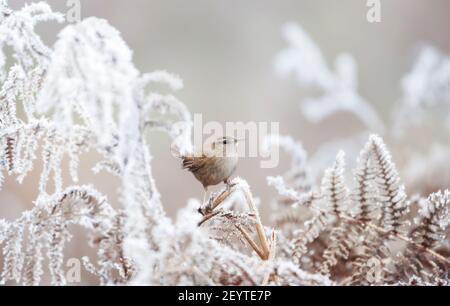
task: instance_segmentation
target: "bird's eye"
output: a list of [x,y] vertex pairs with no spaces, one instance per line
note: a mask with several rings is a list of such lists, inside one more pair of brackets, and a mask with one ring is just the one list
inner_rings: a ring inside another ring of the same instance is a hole
[[226,140],[224,140],[223,143],[225,145],[229,142]]

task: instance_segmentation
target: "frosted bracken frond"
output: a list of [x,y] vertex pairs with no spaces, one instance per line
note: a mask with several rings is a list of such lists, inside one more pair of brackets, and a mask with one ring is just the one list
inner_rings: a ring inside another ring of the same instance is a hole
[[375,171],[372,166],[371,155],[371,147],[368,144],[361,152],[357,162],[357,166],[354,172],[354,178],[356,185],[352,191],[352,199],[355,212],[354,213],[358,219],[364,222],[368,222],[373,221],[378,218],[375,215],[377,207],[376,197],[377,197],[376,191],[374,183],[375,177]]
[[378,194],[377,199],[381,205],[382,213],[382,224],[386,230],[396,232],[402,224],[402,218],[408,211],[408,203],[406,200],[405,187],[401,185],[399,176],[390,154],[387,150],[383,141],[377,136],[372,136],[369,145],[372,145],[372,160],[376,175],[375,182]]
[[[191,136],[192,126],[192,120],[191,115],[183,103],[173,96],[169,95],[164,96],[156,93],[152,93],[146,97],[146,104],[143,113],[145,120],[145,126],[153,130],[159,130],[168,133],[173,139],[173,149],[179,156],[185,156],[193,151]],[[151,115],[156,111],[160,115],[168,115],[174,117],[174,119],[168,120],[167,118],[161,119],[153,119]]]
[[[438,213],[417,219],[417,227],[412,226],[411,218],[415,211],[409,211],[409,201],[395,164],[381,137],[372,135],[357,159],[353,173],[354,186],[346,187],[343,153],[339,154],[333,167],[325,171],[320,189],[311,184],[310,201],[300,207],[292,207],[302,193],[284,176],[268,178],[269,183],[276,188],[279,195],[274,204],[273,221],[282,228],[279,240],[284,242],[280,249],[283,256],[293,256],[300,267],[308,272],[318,272],[342,284],[364,285],[383,284],[397,284],[401,278],[404,283],[443,285],[448,283],[448,243],[442,240],[442,228],[435,224],[448,224],[448,215]],[[338,112],[347,111],[357,116],[368,128],[357,136],[366,142],[368,131],[385,132],[384,125],[370,103],[358,93],[358,66],[350,54],[341,54],[335,59],[334,69],[329,66],[320,49],[300,26],[290,23],[283,28],[283,35],[290,46],[277,55],[274,66],[280,76],[285,77],[293,74],[301,87],[321,90],[322,95],[304,100],[301,106],[304,115],[312,122],[319,122]],[[422,51],[416,64],[403,81],[403,97],[393,122],[393,134],[397,135],[411,124],[423,122],[430,109],[446,110],[448,102],[448,58],[435,48],[427,47]],[[412,187],[419,192],[427,193],[440,187],[447,188],[446,146],[432,148],[430,156],[412,159],[405,168],[410,170],[405,178],[409,182],[413,181]],[[321,176],[325,164],[331,164],[332,154],[345,148],[352,161],[363,144],[357,137],[353,137],[324,144],[308,163],[313,170],[313,177]],[[421,211],[426,212],[429,206],[433,212],[436,204],[431,204],[430,200],[419,199]],[[446,198],[441,194],[432,195],[433,203]],[[438,117],[449,115],[444,110]],[[446,123],[449,118],[442,118],[441,122]]]
[[184,87],[182,79],[175,75],[171,74],[166,71],[158,71],[154,72],[145,74],[142,76],[142,80],[143,84],[156,83],[167,84],[171,89],[175,91],[180,90]]
[[347,261],[353,249],[358,245],[361,234],[360,229],[356,226],[355,226],[350,222],[344,220],[339,225],[334,227],[331,231],[329,235],[330,240],[328,245],[326,249],[324,250],[323,255],[324,260],[321,264],[320,269],[321,273],[328,276],[331,276],[331,270],[338,265],[340,259],[342,261]]
[[291,157],[291,168],[305,168],[308,156],[301,143],[295,141],[291,137],[285,136],[275,135],[271,135],[266,138],[265,143],[265,147],[268,151],[271,147],[277,147],[282,149],[288,153]]
[[327,95],[317,98],[309,99],[305,100],[302,106],[302,111],[307,118],[314,123],[318,123],[338,112],[351,112],[356,116],[373,131],[384,131],[383,123],[380,120],[377,114],[366,100],[360,96],[356,95],[355,93],[344,88],[343,90],[330,93]]
[[53,21],[62,22],[64,19],[63,15],[52,11],[49,5],[44,2],[34,3],[25,6],[19,11],[10,10],[5,0],[0,6],[0,71],[4,70],[5,58],[3,52],[4,46],[9,46],[13,49],[14,59],[18,63],[26,70],[30,69],[37,64],[44,65],[51,55],[51,51],[42,41],[39,36],[35,33],[34,29],[37,24],[44,21]]
[[398,255],[399,259],[395,262],[397,273],[402,275],[404,280],[404,285],[411,284],[431,286],[431,285],[448,286],[448,274],[449,268],[444,256],[440,261],[436,261],[435,257],[440,255],[432,251],[426,252],[422,250],[433,250],[437,249],[444,250],[448,247],[448,226],[450,222],[449,205],[449,191],[445,190],[432,194],[426,199],[418,198],[419,210],[419,216],[416,220],[417,226],[411,230],[409,236],[415,243],[409,244],[404,252]]
[[269,186],[271,186],[275,188],[281,196],[286,197],[292,201],[294,205],[302,205],[310,202],[312,196],[311,193],[300,194],[293,189],[287,187],[286,183],[282,177],[268,177],[267,179]]
[[328,66],[325,59],[320,50],[304,30],[298,25],[294,23],[289,23],[283,29],[283,36],[289,44],[289,48],[280,52],[275,61],[275,67],[278,74],[285,77],[294,72],[300,86],[305,87],[314,87],[320,89],[323,93],[322,97],[305,100],[301,106],[304,114],[308,120],[316,123],[321,121],[338,111],[344,111],[353,113],[357,117],[373,131],[383,131],[384,125],[370,103],[358,94],[357,67],[355,60],[350,54],[342,54],[338,56],[335,62],[335,71],[332,71]]
[[63,127],[70,129],[73,124],[75,114],[80,115],[100,140],[106,145],[112,142],[111,128],[117,128],[117,121],[113,113],[116,106],[123,112],[133,101],[133,87],[138,77],[138,73],[131,62],[131,52],[121,38],[118,32],[108,25],[106,21],[93,18],[89,18],[80,23],[66,27],[59,35],[59,39],[55,45],[55,50],[42,86],[37,105],[40,112],[46,112],[56,108],[55,119]]
[[[311,217],[299,218],[295,210],[287,211],[277,206],[277,210],[283,213],[286,222],[301,227],[292,234],[283,230],[281,241],[290,241],[279,248],[284,256],[291,256],[297,265],[306,271],[320,273],[341,284],[365,285],[382,284],[394,284],[401,279],[406,282],[416,276],[425,283],[441,285],[446,283],[446,273],[450,263],[448,258],[434,251],[437,247],[448,248],[445,243],[449,221],[448,204],[448,191],[433,194],[426,200],[419,200],[421,217],[418,221],[418,226],[412,229],[408,235],[404,234],[404,227],[412,225],[404,222],[408,214],[409,204],[391,156],[381,138],[375,135],[370,137],[369,141],[361,152],[354,172],[355,184],[349,197],[344,176],[344,152],[339,153],[333,167],[325,171],[320,193],[315,195],[312,205],[304,206],[303,214]],[[293,189],[287,189],[282,179],[271,179],[281,196],[294,197],[298,196]],[[407,243],[405,248],[393,248],[394,242]]]
[[327,170],[322,181],[322,185],[321,187],[323,196],[325,201],[332,205],[328,205],[330,210],[338,216],[342,213],[346,213],[347,211],[348,190],[345,184],[344,171],[345,173],[345,153],[341,151],[337,156],[333,168]]
[[420,226],[414,233],[415,237],[422,246],[427,247],[433,247],[443,240],[448,234],[447,228],[448,229],[450,222],[450,192],[446,189],[444,192],[440,191],[437,193],[430,195],[428,199],[423,202],[418,202],[422,204],[419,211],[420,215],[423,219]]
[[[19,46],[22,39],[33,44],[28,50],[14,49],[14,55],[20,60],[7,72],[8,77],[1,89],[2,100],[1,113],[0,155],[2,178],[5,171],[8,175],[16,174],[20,183],[31,170],[36,157],[40,155],[43,162],[36,208],[6,228],[11,232],[13,227],[20,229],[33,218],[43,218],[42,208],[50,209],[55,201],[73,199],[73,203],[103,203],[102,196],[84,192],[74,186],[66,188],[62,178],[62,160],[66,153],[70,159],[70,173],[74,182],[78,181],[77,170],[80,154],[95,149],[106,159],[100,164],[109,165],[122,177],[124,213],[118,213],[111,209],[106,215],[110,219],[107,232],[97,244],[99,251],[99,266],[96,272],[103,284],[130,281],[132,270],[136,283],[149,284],[147,267],[151,267],[151,235],[147,235],[158,219],[165,220],[151,173],[150,163],[151,157],[143,137],[149,112],[158,112],[162,115],[174,115],[184,128],[171,131],[170,135],[175,139],[185,134],[184,147],[188,146],[190,141],[190,114],[181,102],[170,96],[153,101],[146,101],[146,87],[155,83],[164,83],[175,89],[182,88],[182,80],[165,72],[150,73],[141,76],[130,60],[132,53],[121,38],[119,32],[102,20],[91,18],[67,27],[61,32],[53,50],[43,46],[38,46],[39,38],[32,30],[36,22],[61,15],[51,13],[47,4],[34,4],[16,12],[8,9],[4,1],[1,30],[11,36],[7,41]],[[25,265],[23,284],[38,284],[41,278],[43,249],[47,248],[53,284],[65,284],[61,271],[64,242],[71,238],[64,222],[69,220],[65,213],[54,210],[57,217],[50,219],[55,233],[51,241],[42,241],[41,235],[48,235],[47,229],[30,228],[29,233],[32,237],[25,259],[17,255],[22,240],[21,231],[15,230],[16,239],[1,237],[9,241],[3,253],[12,261],[4,269],[2,280],[7,281],[13,277],[19,283],[22,266]],[[84,217],[75,221],[96,232],[104,222],[89,223],[91,219]],[[15,110],[19,101],[23,102],[26,113],[26,118],[19,118]],[[114,279],[109,269],[118,268],[122,279]],[[49,192],[48,181],[53,177],[55,187],[53,192]],[[27,36],[12,37],[24,29],[28,29]],[[36,54],[34,63],[22,62],[24,58],[32,59]],[[54,117],[46,118],[47,111],[52,111]],[[77,116],[82,118],[82,125],[76,123]],[[114,220],[116,215],[120,216],[120,222]],[[38,154],[39,144],[42,148],[42,153]],[[152,222],[147,219],[150,215],[154,217]],[[31,64],[38,66],[31,71]],[[158,93],[149,93],[154,97]]]
[[[266,138],[264,145],[265,150],[269,151],[272,149],[281,149],[289,155],[291,159],[291,164],[289,169],[283,176],[283,178],[268,178],[269,184],[275,186],[288,185],[296,192],[310,192],[312,185],[311,171],[308,165],[308,155],[301,144],[290,137],[277,135],[271,135]],[[284,180],[288,183],[281,182],[280,179]]]
[[[17,220],[9,225],[3,221],[2,235],[7,240],[3,252],[6,257],[1,276],[2,283],[13,279],[17,282],[23,282],[24,284],[35,285],[39,284],[43,273],[42,268],[43,255],[45,249],[50,263],[49,269],[52,277],[52,285],[64,285],[66,282],[63,271],[63,250],[65,243],[69,241],[71,236],[67,227],[72,224],[78,224],[107,239],[113,232],[115,213],[104,197],[90,186],[74,186],[46,198],[40,198],[35,208],[25,213]],[[27,245],[23,248],[25,233],[29,238]],[[99,254],[107,250],[100,249]]]
[[0,245],[6,238],[6,233],[8,230],[9,224],[6,220],[0,219]]
[[305,222],[303,230],[299,230],[296,234],[297,238],[293,241],[294,247],[294,255],[295,260],[299,262],[301,257],[307,253],[309,249],[307,245],[318,239],[321,234],[329,227],[333,220],[332,216],[329,215],[325,212],[322,211],[317,213],[312,219]]
[[[184,86],[181,78],[163,71],[140,73],[133,63],[131,51],[117,30],[103,20],[91,18],[66,27],[60,32],[55,47],[45,46],[33,28],[40,22],[49,20],[62,21],[62,15],[54,13],[46,3],[29,4],[19,10],[11,10],[5,0],[0,0],[0,188],[5,181],[15,179],[20,185],[35,169],[39,180],[36,184],[34,205],[14,220],[0,220],[1,271],[0,284],[38,285],[42,284],[67,285],[69,281],[65,273],[68,243],[77,235],[86,235],[96,258],[84,256],[80,260],[85,270],[97,278],[100,285],[241,285],[245,286],[367,284],[448,284],[449,261],[448,257],[449,191],[438,192],[427,197],[407,197],[392,157],[381,137],[371,136],[359,155],[354,174],[353,186],[346,186],[345,159],[353,156],[340,152],[324,173],[321,183],[317,185],[310,168],[312,163],[316,174],[324,169],[308,160],[308,155],[301,144],[290,137],[270,136],[265,149],[282,148],[292,161],[284,174],[266,179],[278,194],[269,214],[274,224],[264,224],[261,211],[267,209],[268,203],[254,198],[249,183],[241,178],[234,178],[220,191],[212,194],[206,203],[191,199],[174,220],[168,217],[152,171],[152,157],[148,133],[162,130],[172,141],[172,152],[178,155],[192,151],[192,117],[186,105],[171,93],[155,92],[154,85],[167,85],[166,90],[178,91]],[[295,72],[301,85],[319,87],[325,96],[305,105],[305,113],[312,119],[321,120],[336,110],[351,110],[372,128],[381,126],[369,104],[357,94],[357,71],[355,61],[348,55],[339,55],[334,71],[329,69],[319,49],[303,30],[293,24],[286,26],[285,35],[291,46],[281,53],[277,61],[281,74]],[[94,173],[104,170],[116,177],[118,192],[107,196],[96,186],[86,185],[78,172],[81,156],[89,152],[99,157],[92,167]],[[419,66],[432,76],[434,84],[446,79],[445,69],[435,75],[436,57],[430,53]],[[408,211],[410,199],[419,208],[415,225]],[[334,154],[341,150],[343,141],[321,150]],[[5,47],[12,52],[11,60],[4,55]],[[423,92],[424,99],[437,97]],[[442,85],[434,91],[446,93]],[[82,233],[73,230],[81,226]]]
[[[409,73],[402,79],[402,87],[403,95],[400,101],[400,105],[394,117],[395,123],[394,130],[397,134],[403,132],[411,124],[418,124],[422,122],[428,110],[434,109],[443,114],[447,114],[450,106],[450,58],[437,49],[431,46],[426,46],[421,51],[414,65]],[[442,119],[447,122],[444,126],[450,127],[450,114],[447,117]]]
[[298,82],[307,86],[316,86],[320,88],[331,89],[335,81],[333,75],[329,70],[326,62],[320,50],[306,32],[301,27],[294,23],[289,23],[284,26],[283,31],[283,36],[290,45],[292,47],[283,51],[276,57],[275,66],[278,74],[282,76],[287,76],[293,72],[295,73]]

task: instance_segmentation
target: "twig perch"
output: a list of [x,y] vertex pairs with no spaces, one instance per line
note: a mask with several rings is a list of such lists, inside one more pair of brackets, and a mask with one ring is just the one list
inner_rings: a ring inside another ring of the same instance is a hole
[[269,244],[261,221],[259,212],[255,204],[249,187],[247,183],[240,179],[235,179],[231,187],[225,190],[208,204],[206,208],[200,210],[205,216],[198,225],[201,226],[219,214],[221,212],[217,209],[225,200],[235,192],[240,191],[243,193],[249,210],[255,217],[255,228],[258,238],[259,245],[243,227],[237,224],[234,224],[237,230],[240,232],[244,239],[262,260],[266,261],[273,258],[272,254],[275,250],[275,232],[272,236],[272,244]]

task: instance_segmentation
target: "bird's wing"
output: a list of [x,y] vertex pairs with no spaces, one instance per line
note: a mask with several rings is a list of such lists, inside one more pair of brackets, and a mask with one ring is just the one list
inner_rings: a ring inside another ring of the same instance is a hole
[[191,172],[195,172],[202,168],[206,164],[207,160],[207,158],[204,154],[203,156],[193,157],[184,157],[183,160],[183,169],[189,170]]

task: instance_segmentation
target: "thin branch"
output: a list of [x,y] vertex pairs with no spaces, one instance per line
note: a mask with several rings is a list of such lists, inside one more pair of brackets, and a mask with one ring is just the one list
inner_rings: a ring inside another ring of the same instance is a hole
[[235,226],[243,236],[244,238],[249,244],[252,248],[258,255],[262,260],[267,260],[266,255],[259,247],[246,230],[239,225],[238,224],[234,224]]
[[[277,238],[275,230],[272,233],[271,237],[270,246],[270,252],[269,261],[274,259],[275,258],[277,242]],[[270,270],[265,276],[262,283],[262,286],[266,286],[270,283],[269,282],[275,275],[274,271]]]
[[198,225],[200,227],[205,223],[216,216],[222,212],[219,210],[217,211],[212,213],[205,216],[202,220],[202,221],[199,222]]
[[256,219],[256,229],[260,243],[261,243],[262,251],[264,255],[265,256],[261,257],[264,260],[268,260],[270,256],[270,249],[265,233],[264,228],[261,221],[260,216],[252,197],[249,193],[247,189],[243,189],[247,202],[249,205],[250,210],[254,212]]
[[210,212],[199,222],[198,226],[202,226],[202,225],[216,216],[220,213],[217,209],[225,200],[235,192],[239,190],[243,192],[250,211],[254,214],[255,218],[255,228],[258,238],[259,242],[261,246],[259,247],[247,231],[235,223],[235,226],[243,236],[244,238],[255,251],[261,259],[265,261],[270,259],[271,255],[271,248],[268,242],[265,232],[264,227],[261,221],[259,212],[254,202],[251,194],[248,189],[249,188],[244,188],[238,184],[233,184],[213,200],[208,206],[211,206],[206,210]]

